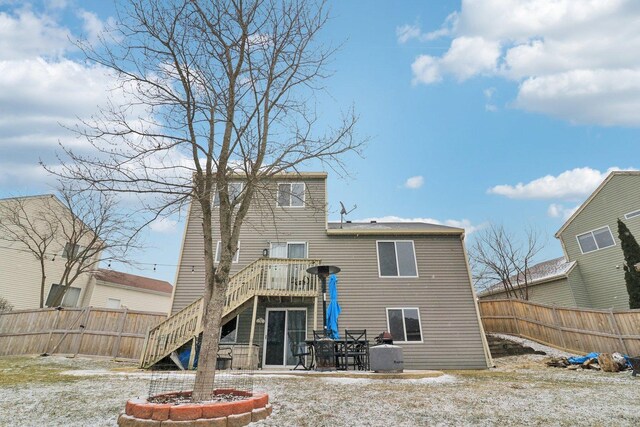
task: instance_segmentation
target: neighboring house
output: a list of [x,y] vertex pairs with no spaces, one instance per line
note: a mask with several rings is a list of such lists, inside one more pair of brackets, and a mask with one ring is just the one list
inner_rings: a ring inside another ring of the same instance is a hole
[[[403,348],[405,367],[409,369],[477,369],[492,366],[479,316],[466,258],[463,229],[424,223],[327,223],[326,173],[279,174],[267,183],[247,216],[240,235],[239,249],[234,260],[222,334],[224,343],[259,344],[259,365],[268,368],[296,365],[288,344],[290,336],[297,341],[312,338],[313,329],[322,329],[322,301],[317,278],[306,274],[307,267],[319,264],[339,266],[338,300],[343,310],[339,318],[340,335],[344,335],[344,329],[366,329],[370,340],[383,331],[391,331],[396,344]],[[198,204],[192,204],[185,229],[171,312],[189,311],[204,291],[203,239]],[[214,211],[214,239],[219,241],[219,225]],[[239,180],[231,191],[240,191],[243,183]]]
[[[38,308],[40,304],[41,276],[40,262],[22,243],[5,241],[0,234],[0,295],[9,300],[15,310]],[[35,226],[44,234],[48,232],[46,222],[55,217],[57,221],[66,221],[71,222],[71,211],[54,195],[49,194],[44,195],[0,199],[0,216],[5,215],[19,204],[25,216],[39,226]],[[45,307],[51,300],[53,292],[60,285],[56,282],[62,277],[66,257],[70,248],[62,233],[58,233],[47,250],[48,255],[45,261],[46,282],[44,291]],[[62,304],[74,307],[80,305],[87,287],[91,279],[91,275],[87,273],[79,276],[64,297]],[[0,222],[5,218],[0,217]]]
[[[601,184],[564,224],[554,236],[560,240],[564,253],[564,263],[558,260],[547,261],[547,263],[557,262],[564,265],[556,276],[532,282],[530,301],[573,307],[604,309],[629,309],[623,266],[624,257],[617,234],[618,233],[617,220],[622,219],[636,239],[640,239],[640,171],[615,171],[610,173]],[[495,285],[480,295],[480,299],[506,297],[505,291],[499,292],[500,286]],[[535,269],[543,263],[531,268]]]
[[131,274],[105,269],[99,269],[93,275],[93,279],[88,288],[82,305],[117,309],[126,308],[132,310],[165,313],[169,313],[171,306],[171,297],[174,287],[168,282]]
[[[106,308],[115,308],[126,307],[130,309],[168,313],[170,306],[172,287],[170,283],[108,270],[99,270],[82,273],[67,291],[61,305],[67,307],[79,307],[92,306]],[[22,243],[6,241],[0,234],[0,295],[8,300],[15,310],[39,308],[40,302],[41,270],[40,262]],[[60,221],[70,220],[72,213],[54,194],[4,199],[0,199],[0,217],[9,213],[11,209],[2,209],[19,203],[24,216],[36,224],[44,224],[51,218]],[[45,263],[46,279],[44,293],[44,307],[50,306],[54,294],[61,286],[58,282],[62,276],[66,257],[72,249],[61,232],[56,234],[48,248]],[[100,256],[98,253],[90,262],[98,265]]]

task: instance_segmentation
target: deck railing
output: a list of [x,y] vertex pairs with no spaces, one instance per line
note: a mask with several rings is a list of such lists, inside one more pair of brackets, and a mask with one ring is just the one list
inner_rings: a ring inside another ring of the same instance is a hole
[[[314,297],[319,294],[319,280],[317,276],[308,274],[305,269],[320,264],[321,260],[303,259],[261,258],[248,265],[232,276],[227,289],[223,319],[233,313],[254,296],[281,296]],[[202,330],[203,298],[199,298],[188,306],[171,316],[148,332],[141,358],[141,366],[147,368],[153,365],[198,335]]]

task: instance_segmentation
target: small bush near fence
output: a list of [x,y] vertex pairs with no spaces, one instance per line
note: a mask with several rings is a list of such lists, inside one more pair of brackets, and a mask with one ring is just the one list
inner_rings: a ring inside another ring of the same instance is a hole
[[12,311],[13,307],[9,302],[9,301],[4,298],[0,297],[0,313]]

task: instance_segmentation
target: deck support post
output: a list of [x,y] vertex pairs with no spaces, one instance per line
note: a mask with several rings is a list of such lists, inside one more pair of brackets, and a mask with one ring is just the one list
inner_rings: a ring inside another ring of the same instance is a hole
[[253,360],[253,347],[255,331],[255,327],[257,315],[258,300],[259,296],[257,295],[254,297],[253,306],[250,331],[249,344],[249,350],[248,363],[249,369],[253,369],[252,366]]
[[313,329],[316,330],[317,330],[317,325],[318,305],[318,297],[317,294],[314,300],[313,319]]

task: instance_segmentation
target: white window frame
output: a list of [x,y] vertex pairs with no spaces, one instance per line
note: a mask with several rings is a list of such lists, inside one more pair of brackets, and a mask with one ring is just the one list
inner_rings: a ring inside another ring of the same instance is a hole
[[274,244],[286,245],[287,247],[287,258],[285,259],[296,259],[294,258],[288,258],[289,249],[288,249],[290,245],[304,245],[305,247],[305,251],[304,258],[301,259],[308,259],[309,246],[308,242],[302,241],[288,241],[284,242],[272,241],[270,242],[269,243],[269,256],[271,256]]
[[[277,182],[276,202],[276,206],[282,208],[290,208],[297,209],[306,207],[306,183],[302,181],[296,181],[292,182]],[[293,195],[291,190],[289,190],[289,205],[279,205],[280,185],[287,185],[291,186],[293,184],[303,184],[303,191],[302,206],[292,206],[292,201]]]
[[625,219],[630,219],[638,217],[640,217],[640,209],[633,211],[628,213],[624,215]]
[[[586,254],[595,252],[604,249],[615,247],[616,245],[615,237],[611,231],[610,227],[607,225],[579,234],[575,236],[580,250],[582,254]],[[613,245],[603,247],[599,247],[597,240],[595,238],[594,232],[600,230],[606,228],[611,236],[613,241]],[[581,236],[590,234],[594,240],[597,249],[588,252],[584,252],[579,239],[580,235]]]
[[[265,317],[262,358],[262,366],[269,368],[283,367],[288,368],[295,366],[293,365],[286,365],[286,358],[289,346],[288,341],[288,324],[287,319],[289,311],[305,311],[305,340],[308,339],[309,315],[308,309],[305,307],[267,307],[265,313]],[[284,337],[285,341],[284,350],[284,365],[266,365],[267,332],[269,312],[273,311],[286,311]]]
[[[396,337],[393,337],[393,343],[412,344],[419,344],[424,343],[424,338],[422,328],[420,309],[417,307],[386,307],[386,311],[387,331],[391,331],[389,320],[389,310],[401,310],[402,312],[403,323],[404,333],[404,340],[397,340]],[[416,310],[418,314],[418,318],[420,333],[420,341],[406,341],[406,326],[404,314],[404,310]]]
[[[212,204],[213,208],[218,208],[220,207],[220,203],[218,190],[216,185],[216,188],[214,192]],[[241,194],[244,189],[244,182],[240,181],[232,181],[227,184],[229,185],[234,185],[239,184],[240,186],[240,190],[239,194]],[[218,197],[218,202],[216,205],[216,197]]]
[[[414,240],[376,240],[376,249],[378,268],[379,278],[418,278],[419,274],[417,262],[417,257],[416,253]],[[390,242],[394,243],[396,262],[396,264],[398,271],[398,275],[394,276],[382,276],[381,271],[379,253],[379,243],[385,243],[385,242],[389,243]],[[415,270],[416,272],[415,276],[408,276],[400,275],[400,271],[399,267],[397,246],[395,244],[398,242],[411,242],[413,250]]]
[[[218,240],[216,246],[215,258],[214,259],[215,263],[220,263],[221,257],[221,240]],[[236,253],[235,252],[234,256],[232,260],[232,263],[237,264],[239,261],[240,245],[240,241],[238,241]]]

